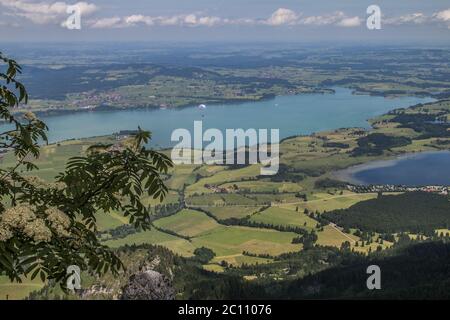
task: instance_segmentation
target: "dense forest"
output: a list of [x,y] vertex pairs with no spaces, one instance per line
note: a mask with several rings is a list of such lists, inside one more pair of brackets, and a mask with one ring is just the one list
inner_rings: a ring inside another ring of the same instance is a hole
[[[308,277],[288,283],[283,285],[279,296],[290,299],[307,298],[318,298],[322,299],[337,298],[410,299],[450,299],[450,293],[450,244],[443,242],[426,242],[395,249],[384,256],[367,258],[359,262],[347,265],[343,264]],[[366,270],[369,265],[378,265],[381,270],[381,290],[368,290],[366,285],[367,275]]]
[[394,147],[398,147],[405,146],[411,144],[411,139],[407,137],[400,137],[390,136],[380,133],[372,133],[368,135],[359,139],[358,140],[358,146],[353,150],[352,155],[355,156],[370,155],[368,156],[382,155],[383,151]]
[[[127,246],[119,249],[120,256],[124,257],[129,269],[136,269],[135,264],[142,266],[158,259],[158,266],[154,269],[172,280],[171,283],[179,299],[334,299],[343,298],[396,299],[450,299],[450,244],[445,238],[437,241],[416,242],[412,241],[394,246],[394,248],[366,256],[348,251],[330,247],[315,247],[302,251],[277,257],[273,263],[258,265],[244,265],[240,268],[236,268],[225,266],[225,272],[219,273],[202,270],[202,263],[213,257],[207,248],[198,249],[193,258],[183,258],[162,247],[146,245],[136,246]],[[56,285],[50,283],[41,290],[32,294],[30,299],[44,299],[67,298]],[[381,270],[381,290],[368,290],[366,284],[368,276],[366,270],[369,265],[378,265]],[[257,279],[250,281],[243,279],[243,275],[259,275]],[[118,280],[123,284],[126,276]],[[90,296],[91,299],[102,298],[98,296]],[[273,275],[280,275],[275,281]],[[83,298],[89,298],[86,294]]]
[[355,228],[369,232],[391,233],[404,232],[424,233],[428,234],[433,233],[435,229],[450,227],[450,202],[446,196],[421,192],[412,192],[399,195],[380,195],[378,198],[360,202],[347,209],[337,210],[323,214],[323,217],[345,228]]
[[450,137],[450,131],[448,130],[450,127],[450,123],[448,123],[447,118],[445,113],[437,114],[417,114],[402,114],[398,115],[390,121],[400,123],[400,128],[409,128],[421,134],[416,139],[426,139],[432,137]]

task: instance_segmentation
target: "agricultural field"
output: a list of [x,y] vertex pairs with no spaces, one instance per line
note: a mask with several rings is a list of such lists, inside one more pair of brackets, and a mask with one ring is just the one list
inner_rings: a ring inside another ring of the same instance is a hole
[[345,191],[343,194],[315,193],[312,195],[308,196],[309,201],[304,201],[294,204],[289,204],[282,207],[291,209],[295,209],[298,207],[299,212],[304,212],[306,208],[310,212],[317,212],[321,213],[338,209],[345,209],[361,201],[372,199],[377,197],[377,193],[354,193]]
[[298,184],[290,182],[272,182],[269,180],[260,179],[262,180],[250,181],[246,181],[231,183],[226,183],[218,186],[225,188],[235,188],[236,192],[255,193],[292,193],[299,192],[304,189]]
[[294,195],[296,194],[291,193],[287,193],[271,194],[273,193],[267,194],[260,194],[257,193],[253,194],[247,194],[246,197],[251,199],[255,201],[258,205],[278,205],[292,203],[297,203],[301,200]]
[[[206,247],[214,251],[216,255],[212,262],[226,261],[235,265],[261,263],[268,263],[270,259],[243,255],[244,250],[253,254],[263,254],[274,255],[301,250],[301,244],[290,244],[296,234],[289,232],[283,232],[267,229],[233,226],[226,226],[218,224],[215,220],[198,211],[185,209],[174,215],[156,220],[154,224],[159,230],[153,228],[148,231],[132,234],[122,239],[108,240],[103,243],[111,247],[117,247],[125,245],[146,243],[164,246],[175,252],[184,256],[191,256],[195,248]],[[175,236],[175,234],[190,238],[190,240]],[[166,233],[162,230],[170,231],[174,235]]]
[[171,190],[170,189],[166,196],[163,200],[162,202],[158,199],[153,199],[152,197],[146,196],[142,199],[143,204],[148,206],[152,206],[170,204],[174,204],[179,202],[180,200],[180,196],[178,192]]
[[195,183],[197,174],[193,171],[198,167],[193,165],[177,165],[172,168],[169,172],[170,176],[166,182],[167,188],[174,190],[182,190],[185,185],[189,185]]
[[336,227],[331,225],[326,225],[322,231],[317,232],[318,238],[316,244],[323,246],[334,246],[339,248],[344,242],[348,241],[353,247],[359,239],[359,238],[353,235],[345,233]]
[[212,176],[203,178],[193,184],[188,186],[185,191],[187,196],[197,194],[209,193],[214,192],[204,186],[208,184],[213,185],[219,185],[228,182],[240,181],[245,180],[256,179],[257,176],[260,175],[260,165],[251,165],[238,169],[229,169],[220,171]]
[[[289,252],[293,252],[301,250],[302,246],[299,244],[291,244],[292,239],[297,236],[294,232],[281,232],[273,230],[235,226],[228,226],[214,230],[214,231],[192,239],[192,243],[198,247],[205,247],[209,248],[215,252],[216,256],[212,261],[219,262],[223,260],[234,259],[241,256],[244,251],[254,254],[268,254],[274,256]],[[253,257],[240,258],[246,261],[244,263],[249,263]]]
[[165,247],[180,255],[185,256],[192,256],[195,248],[190,242],[184,239],[159,231],[154,228],[150,229],[150,230],[129,235],[127,237],[120,239],[108,240],[103,243],[112,248],[116,248],[127,245],[151,244],[158,245]]
[[156,220],[153,224],[157,227],[164,230],[168,230],[185,237],[196,237],[206,233],[211,233],[214,229],[223,227],[213,219],[207,216],[205,213],[193,210],[184,209],[174,215]]
[[250,219],[251,222],[261,223],[269,225],[282,226],[286,226],[299,227],[309,231],[313,230],[317,227],[318,222],[300,211],[298,212],[291,210],[285,209],[278,207],[270,207],[270,208],[252,215]]
[[206,264],[208,265],[203,265],[203,269],[211,272],[220,273],[224,272],[226,270],[223,267],[218,264]]
[[222,207],[208,207],[207,210],[209,212],[215,217],[219,220],[224,220],[232,218],[242,219],[253,214],[261,209],[261,207],[253,206],[224,206]]
[[259,202],[250,195],[246,195],[225,193],[212,193],[214,194],[196,195],[186,198],[186,204],[193,207],[225,206],[258,206]]

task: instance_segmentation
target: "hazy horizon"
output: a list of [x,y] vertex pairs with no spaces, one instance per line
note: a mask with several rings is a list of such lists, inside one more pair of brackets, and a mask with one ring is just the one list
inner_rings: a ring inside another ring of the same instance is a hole
[[[211,41],[232,42],[260,42],[271,41],[309,43],[383,43],[398,44],[405,43],[427,45],[433,44],[442,45],[450,42],[450,4],[438,0],[424,1],[416,0],[380,1],[356,0],[338,2],[329,0],[311,1],[284,0],[280,1],[260,0],[201,0],[191,1],[161,0],[153,1],[133,0],[126,3],[116,0],[57,1],[53,0],[0,0],[0,40],[19,42],[102,42],[106,41],[129,42],[207,42]],[[381,30],[369,30],[365,24],[369,15],[366,11],[370,5],[378,5],[382,11]],[[68,17],[67,8],[77,3],[81,11],[80,30],[68,30],[66,23]]]

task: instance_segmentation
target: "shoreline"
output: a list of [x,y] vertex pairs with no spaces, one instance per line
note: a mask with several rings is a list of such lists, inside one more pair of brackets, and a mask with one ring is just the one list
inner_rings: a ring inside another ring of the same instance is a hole
[[[144,110],[153,111],[162,110],[161,106],[154,105],[126,107],[125,106],[119,107],[110,106],[106,104],[91,108],[67,109],[59,109],[39,110],[35,111],[31,110],[18,110],[15,114],[19,116],[27,112],[32,112],[37,116],[49,117],[88,112],[104,112],[127,111],[139,111]],[[187,108],[194,108],[201,104],[205,104],[209,106],[221,105],[238,104],[252,103],[275,100],[278,97],[286,96],[305,95],[318,94],[322,95],[327,94],[335,94],[335,90],[332,88],[315,88],[313,91],[300,93],[289,95],[290,94],[284,95],[266,94],[257,99],[250,99],[246,100],[240,99],[227,99],[225,98],[221,101],[208,102],[208,100],[202,100],[195,104],[186,104],[175,107],[167,107],[166,110],[181,110]],[[429,98],[433,98],[430,95]],[[1,126],[4,123],[0,123]]]
[[[393,99],[407,97],[427,98],[435,100],[423,104],[426,105],[440,100],[435,97],[435,95],[430,93],[426,94],[394,94],[365,91],[360,91],[351,86],[332,86],[330,87],[319,87],[310,92],[305,92],[289,95],[290,94],[285,95],[267,94],[258,99],[251,99],[247,100],[237,99],[225,99],[219,102],[217,101],[211,103],[206,100],[199,101],[197,104],[187,104],[174,107],[168,107],[167,110],[178,110],[195,107],[199,104],[205,104],[211,106],[219,105],[240,104],[274,100],[278,97],[288,96],[305,95],[318,94],[323,95],[336,93],[336,88],[340,88],[350,90],[352,95],[364,96],[381,97],[388,99]],[[144,110],[153,111],[159,110],[162,108],[157,105],[137,106],[129,107],[114,107],[106,104],[91,108],[67,109],[59,109],[39,110],[35,111],[31,110],[20,110],[15,113],[19,116],[27,112],[32,112],[39,117],[49,117],[88,112],[104,112]],[[5,123],[0,123],[1,126]]]
[[445,153],[449,153],[450,155],[450,150],[437,150],[435,151],[425,151],[408,153],[400,155],[395,155],[392,157],[388,157],[385,159],[379,159],[356,165],[340,170],[331,172],[330,174],[333,179],[335,179],[352,184],[362,186],[372,185],[354,177],[354,175],[363,171],[374,169],[386,168],[395,166],[400,162],[404,160],[425,156],[430,154]]

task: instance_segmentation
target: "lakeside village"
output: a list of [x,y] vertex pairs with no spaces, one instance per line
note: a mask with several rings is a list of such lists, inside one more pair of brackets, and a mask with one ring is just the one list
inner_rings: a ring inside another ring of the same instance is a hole
[[367,193],[390,192],[419,192],[417,191],[432,193],[437,193],[443,195],[449,195],[450,191],[450,186],[419,186],[415,187],[399,185],[358,185],[348,184],[347,187],[348,190],[357,193]]
[[[450,195],[450,186],[419,186],[415,187],[399,185],[361,185],[347,184],[346,186],[347,190],[357,193],[364,193],[403,192],[419,192],[436,193],[442,195]],[[237,185],[235,185],[225,188],[220,186],[205,184],[204,187],[211,190],[215,193],[239,193],[239,189]]]

